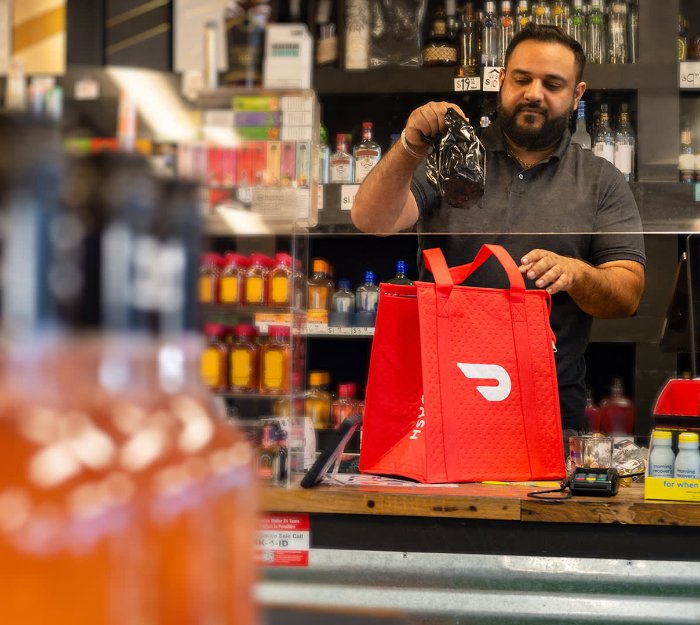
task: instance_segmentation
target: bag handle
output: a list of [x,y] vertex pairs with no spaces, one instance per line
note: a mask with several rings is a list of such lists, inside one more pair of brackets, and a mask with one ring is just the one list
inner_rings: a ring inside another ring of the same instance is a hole
[[483,244],[472,262],[452,268],[448,268],[441,248],[433,248],[423,251],[424,260],[428,269],[434,276],[438,292],[448,296],[455,284],[460,284],[476,271],[490,256],[495,256],[506,273],[509,281],[511,296],[515,301],[524,301],[525,286],[523,278],[515,262],[505,249],[501,245]]

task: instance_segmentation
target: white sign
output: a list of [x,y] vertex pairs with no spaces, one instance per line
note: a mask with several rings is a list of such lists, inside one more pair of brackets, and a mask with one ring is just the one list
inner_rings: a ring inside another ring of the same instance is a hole
[[256,561],[263,566],[290,566],[307,567],[310,541],[310,523],[308,514],[285,515],[281,514],[264,514],[261,519],[257,538]]
[[481,89],[481,79],[478,77],[466,77],[464,78],[454,78],[454,92],[477,91]]
[[359,189],[359,185],[341,185],[341,210],[351,210],[352,208],[357,191]]
[[76,81],[74,85],[74,96],[75,100],[85,101],[90,100],[97,100],[100,96],[100,85],[98,81],[92,78],[81,78]]
[[500,89],[500,74],[502,68],[498,67],[485,67],[484,70],[483,91],[488,92],[498,92]]
[[679,79],[680,89],[687,89],[700,88],[700,61],[693,61],[689,62],[680,62],[679,70],[680,74]]

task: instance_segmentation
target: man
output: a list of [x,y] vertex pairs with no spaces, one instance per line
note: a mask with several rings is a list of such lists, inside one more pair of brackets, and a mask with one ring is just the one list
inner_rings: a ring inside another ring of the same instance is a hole
[[[554,26],[531,26],[515,36],[506,53],[496,121],[481,135],[486,152],[486,180],[484,197],[470,209],[454,208],[443,202],[426,178],[424,158],[429,149],[422,136],[432,137],[444,132],[444,114],[449,107],[464,115],[454,103],[432,102],[413,110],[407,121],[402,141],[386,154],[358,190],[352,211],[353,222],[362,231],[389,234],[417,224],[420,248],[441,247],[450,266],[471,262],[482,243],[501,243],[518,263],[529,288],[546,289],[553,297],[551,324],[557,338],[556,359],[564,435],[585,430],[585,350],[589,340],[592,317],[621,318],[635,313],[643,291],[645,255],[639,214],[629,186],[615,166],[570,142],[569,122],[587,86],[581,79],[586,60],[580,45]],[[488,263],[475,274],[473,284],[501,288],[507,285],[501,269]],[[429,279],[419,250],[420,279]]]

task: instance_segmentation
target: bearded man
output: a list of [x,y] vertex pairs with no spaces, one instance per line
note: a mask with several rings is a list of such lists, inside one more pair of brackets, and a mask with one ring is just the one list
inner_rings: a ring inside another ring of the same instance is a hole
[[[586,59],[580,44],[556,27],[531,25],[516,35],[507,49],[501,81],[497,119],[481,135],[486,154],[485,195],[468,210],[448,206],[426,179],[424,158],[430,150],[424,138],[444,133],[444,114],[450,107],[463,116],[461,108],[449,102],[431,102],[410,112],[401,140],[385,156],[360,186],[352,210],[353,223],[362,231],[387,235],[417,224],[419,235],[418,263],[421,281],[431,279],[422,262],[422,249],[441,246],[450,267],[472,261],[483,242],[503,245],[517,262],[529,288],[546,289],[552,296],[551,325],[557,339],[556,361],[564,436],[585,431],[585,350],[589,341],[592,317],[621,318],[635,313],[644,288],[645,256],[640,215],[628,184],[614,165],[571,142],[569,123],[587,86],[582,80]],[[466,284],[502,288],[508,285],[501,269],[490,259]]]

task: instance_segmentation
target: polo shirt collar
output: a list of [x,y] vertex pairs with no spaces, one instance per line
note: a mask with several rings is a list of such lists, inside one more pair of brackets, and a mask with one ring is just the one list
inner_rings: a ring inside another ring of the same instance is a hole
[[[485,129],[481,137],[482,142],[487,151],[497,151],[508,152],[508,147],[502,129],[501,124],[497,118]],[[571,137],[571,133],[567,127],[564,132],[555,152],[546,160],[548,161],[554,159],[561,160],[570,143]]]

